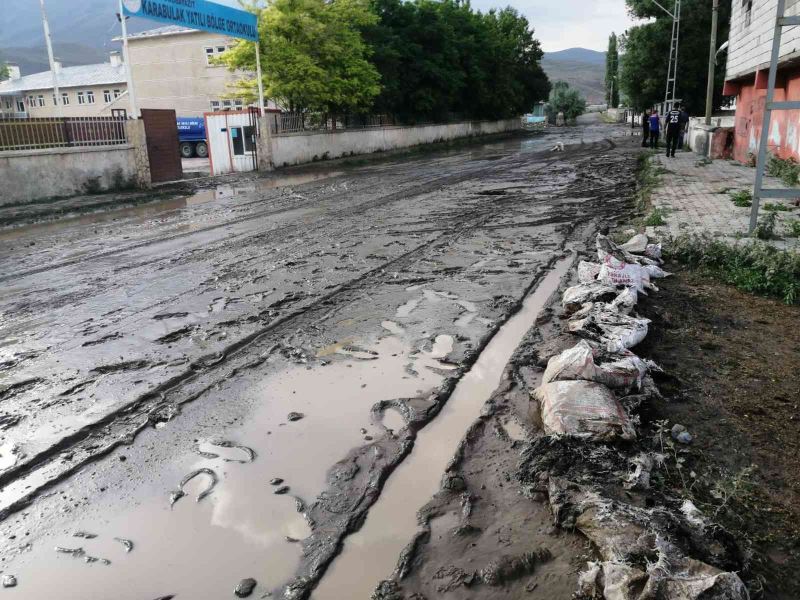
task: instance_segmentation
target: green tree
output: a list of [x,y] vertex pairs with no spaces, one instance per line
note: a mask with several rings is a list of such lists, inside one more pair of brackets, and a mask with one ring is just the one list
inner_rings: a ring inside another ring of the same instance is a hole
[[8,78],[9,76],[9,72],[8,65],[5,63],[0,63],[0,81],[2,81]]
[[372,0],[372,7],[379,20],[364,30],[365,38],[374,50],[372,59],[381,74],[384,87],[376,102],[376,110],[394,114],[404,121],[438,120],[454,114],[472,118],[499,118],[529,112],[534,103],[547,97],[549,82],[539,63],[542,52],[527,19],[510,8],[484,14],[473,11],[468,3],[455,0]]
[[612,32],[609,38],[608,48],[606,56],[606,72],[605,76],[606,98],[607,106],[615,108],[619,106],[619,60],[617,38],[616,34]]
[[586,106],[586,101],[577,90],[570,88],[569,84],[563,81],[558,81],[553,84],[548,101],[548,109],[551,120],[561,111],[567,121],[573,121],[579,116],[585,112]]
[[[671,38],[672,19],[651,0],[626,0],[631,15],[638,18],[655,19],[651,22],[630,28],[620,39],[620,45],[624,52],[621,58],[620,85],[626,97],[635,109],[642,110],[664,100],[664,96]],[[710,39],[712,0],[683,0],[676,88],[676,97],[682,99],[690,111],[701,112],[705,105],[707,74],[707,62]],[[728,39],[731,4],[724,0],[720,2],[718,40]],[[724,81],[725,67],[725,57],[721,54],[716,70],[715,82],[714,107],[718,108],[724,100],[721,92]],[[672,2],[663,3],[669,10],[672,6]]]
[[[265,95],[289,110],[300,112],[308,111],[339,112],[368,110],[380,90],[380,76],[368,59],[370,50],[362,38],[360,29],[374,23],[376,19],[364,0],[272,0],[266,8],[250,8],[258,13],[261,60]],[[255,73],[255,47],[253,43],[240,40],[234,47],[222,55],[221,60],[232,70],[240,69]],[[254,78],[244,78],[234,86],[232,93],[251,100],[255,98],[257,83]]]

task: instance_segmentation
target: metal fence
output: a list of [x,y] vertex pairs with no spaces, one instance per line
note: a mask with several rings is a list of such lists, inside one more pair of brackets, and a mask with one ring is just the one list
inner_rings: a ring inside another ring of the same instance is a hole
[[278,135],[309,131],[330,131],[363,129],[393,126],[398,124],[393,116],[384,114],[374,115],[353,115],[349,114],[339,115],[312,113],[274,113],[269,115],[271,134]]
[[121,145],[128,143],[125,119],[117,117],[77,117],[55,118],[8,118],[0,117],[0,151],[24,150],[69,147],[106,146]]

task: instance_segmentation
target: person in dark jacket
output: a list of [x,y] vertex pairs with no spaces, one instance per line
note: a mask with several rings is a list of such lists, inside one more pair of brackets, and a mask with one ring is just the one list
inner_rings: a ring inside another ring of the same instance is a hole
[[679,135],[679,139],[678,146],[683,151],[684,147],[685,138],[688,133],[688,126],[690,117],[685,105],[681,106],[681,131]]
[[645,111],[642,115],[641,125],[642,127],[642,140],[641,147],[647,147],[648,143],[650,129],[649,128],[649,116]]
[[684,121],[680,103],[676,102],[671,110],[666,114],[666,157],[675,157],[675,153],[679,142],[679,138],[684,125]]
[[651,112],[651,116],[649,118],[649,136],[650,148],[658,148],[658,142],[660,131],[660,119],[657,108]]

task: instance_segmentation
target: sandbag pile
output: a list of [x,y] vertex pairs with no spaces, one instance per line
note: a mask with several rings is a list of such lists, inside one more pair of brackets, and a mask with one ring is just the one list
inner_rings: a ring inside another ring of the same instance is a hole
[[[549,359],[541,386],[534,391],[544,431],[553,441],[596,444],[618,441],[629,442],[636,439],[635,420],[627,413],[619,398],[630,408],[634,397],[645,401],[658,393],[648,371],[658,368],[630,351],[647,336],[650,321],[634,314],[639,295],[658,290],[651,280],[670,275],[661,268],[661,244],[652,244],[646,235],[636,235],[620,247],[604,235],[597,235],[598,264],[582,261],[578,265],[578,284],[567,289],[561,297],[568,331],[580,339],[574,346]],[[699,600],[703,598],[746,600],[749,595],[739,576],[686,556],[670,539],[669,528],[654,524],[650,510],[603,498],[592,487],[551,475],[547,492],[556,521],[581,530],[595,545],[601,558],[580,575],[578,597],[616,600]],[[655,459],[640,452],[640,466],[621,484],[628,489],[637,485],[646,486]],[[698,516],[694,514],[674,516],[688,527],[695,527]]]

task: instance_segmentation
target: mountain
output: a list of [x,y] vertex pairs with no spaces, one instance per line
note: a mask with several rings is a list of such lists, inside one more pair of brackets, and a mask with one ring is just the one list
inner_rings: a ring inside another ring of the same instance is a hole
[[560,80],[566,81],[572,87],[578,90],[586,99],[589,104],[596,104],[603,103],[605,98],[605,53],[583,48],[570,48],[561,51],[546,53],[541,62],[542,67],[552,82]]
[[[27,75],[50,70],[46,48],[42,45],[38,47],[9,47],[0,49],[0,62],[7,62],[19,66],[22,74]],[[102,50],[78,44],[66,43],[68,44],[54,44],[54,56],[60,60],[64,66],[70,66],[108,62],[108,53]]]

